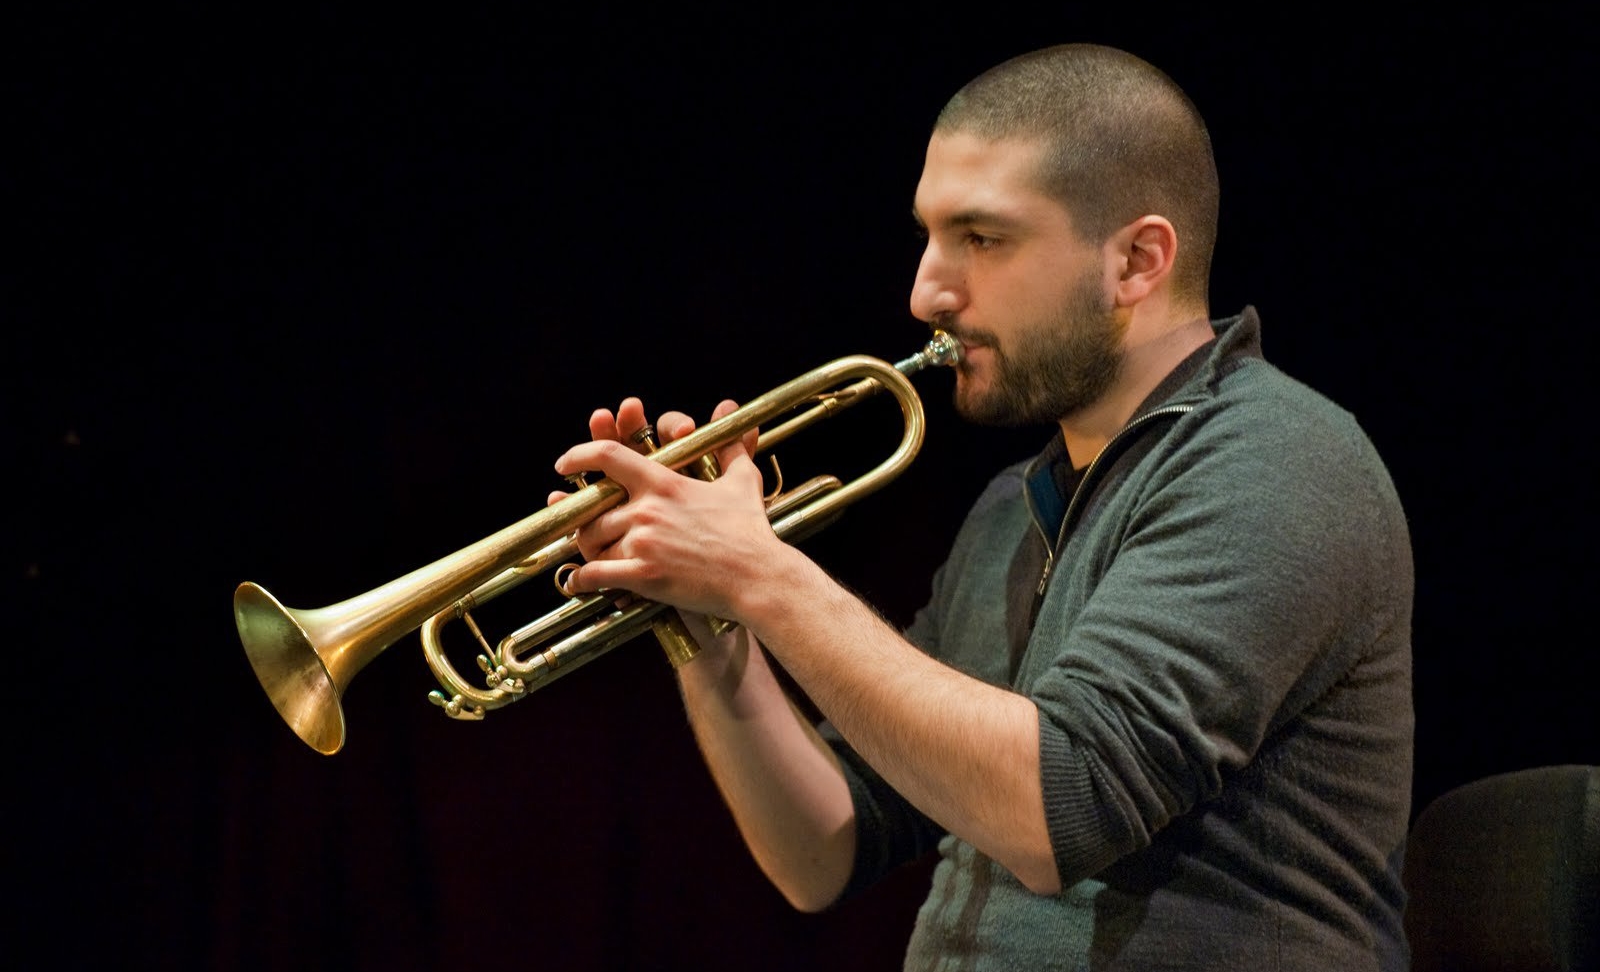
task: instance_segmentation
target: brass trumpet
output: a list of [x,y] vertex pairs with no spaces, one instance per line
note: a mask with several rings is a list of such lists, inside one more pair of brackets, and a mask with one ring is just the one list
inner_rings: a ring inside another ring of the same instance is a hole
[[[455,719],[481,719],[487,710],[502,707],[653,627],[675,667],[693,657],[694,643],[667,606],[617,591],[571,597],[559,608],[490,647],[470,610],[575,556],[575,529],[626,500],[624,488],[609,479],[581,486],[564,499],[473,544],[363,594],[317,609],[289,609],[258,584],[243,582],[234,594],[234,614],[241,641],[260,683],[281,716],[304,742],[326,756],[340,751],[346,737],[341,697],[356,674],[400,637],[420,627],[425,657],[441,687],[429,697]],[[694,465],[701,476],[714,476],[712,452],[750,431],[797,410],[805,409],[759,437],[757,451],[767,451],[801,430],[885,389],[898,401],[904,421],[902,438],[890,456],[849,484],[831,476],[817,477],[786,493],[778,486],[768,498],[767,512],[775,533],[790,542],[822,528],[845,508],[900,475],[920,449],[924,429],[923,406],[907,377],[931,365],[951,365],[960,359],[959,343],[938,331],[921,351],[895,364],[864,355],[841,357],[759,396],[728,415],[650,453],[652,459],[679,471]],[[483,688],[468,683],[445,656],[440,629],[457,618],[468,625],[483,651],[476,661],[484,673]],[[525,649],[554,640],[554,644],[525,658]]]

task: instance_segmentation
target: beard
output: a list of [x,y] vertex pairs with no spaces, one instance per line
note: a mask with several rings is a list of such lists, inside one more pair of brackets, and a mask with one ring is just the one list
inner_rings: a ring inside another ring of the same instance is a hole
[[1063,417],[1094,403],[1110,388],[1120,372],[1124,356],[1121,347],[1122,328],[1096,274],[1086,273],[1077,283],[1058,312],[1049,319],[1019,328],[1006,348],[992,332],[946,328],[963,341],[992,350],[993,373],[989,387],[981,392],[957,384],[953,402],[958,415],[976,424],[1001,427],[1053,424]]

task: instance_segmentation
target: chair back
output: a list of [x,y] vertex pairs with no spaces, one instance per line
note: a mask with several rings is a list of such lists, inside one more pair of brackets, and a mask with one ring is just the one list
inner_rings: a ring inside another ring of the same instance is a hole
[[1519,770],[1478,779],[1448,791],[1431,801],[1416,818],[1408,840],[1403,876],[1409,898],[1404,918],[1415,972],[1593,972],[1600,963],[1600,765],[1554,765]]

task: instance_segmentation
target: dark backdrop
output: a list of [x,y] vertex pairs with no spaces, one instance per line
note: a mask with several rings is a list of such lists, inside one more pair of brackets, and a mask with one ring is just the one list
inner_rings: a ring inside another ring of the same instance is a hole
[[[229,611],[234,586],[257,580],[294,607],[317,607],[366,591],[540,508],[557,454],[584,436],[587,412],[630,393],[703,415],[721,396],[748,397],[842,353],[909,354],[925,334],[904,303],[918,252],[908,208],[933,114],[962,81],[1005,56],[1066,39],[1123,45],[1169,70],[1210,118],[1224,185],[1213,310],[1260,308],[1268,357],[1353,410],[1389,461],[1412,520],[1419,578],[1415,622],[1418,746],[1414,805],[1477,776],[1533,764],[1596,761],[1587,601],[1595,584],[1589,403],[1594,206],[1590,44],[1562,17],[1522,13],[1236,22],[1032,14],[874,25],[869,20],[594,12],[589,22],[307,17],[81,20],[15,32],[7,86],[7,381],[15,439],[7,571],[24,623],[13,657],[8,862],[16,927],[51,950],[125,968],[894,969],[927,876],[924,864],[828,915],[793,914],[748,861],[692,748],[667,665],[646,638],[478,724],[451,724],[424,697],[434,685],[412,635],[370,665],[345,696],[349,745],[330,759],[304,747],[270,709],[240,649]],[[1033,451],[1041,432],[978,432],[952,419],[945,374],[923,376],[930,433],[914,469],[807,547],[895,621],[908,619],[968,503],[995,466]],[[877,454],[886,424],[864,408],[781,455],[792,480]]]

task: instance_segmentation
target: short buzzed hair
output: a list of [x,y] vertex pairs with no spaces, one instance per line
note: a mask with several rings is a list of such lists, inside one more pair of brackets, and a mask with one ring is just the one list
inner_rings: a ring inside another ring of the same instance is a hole
[[973,79],[948,102],[934,124],[935,133],[963,132],[987,139],[1037,139],[1046,144],[1040,189],[1066,206],[1081,236],[1097,244],[1139,217],[1156,213],[1172,222],[1179,240],[1172,279],[1173,294],[1182,301],[1206,304],[1219,201],[1218,178],[1207,127],[1192,101],[1167,74],[1124,50],[1090,44],[1064,44],[1010,58]]

